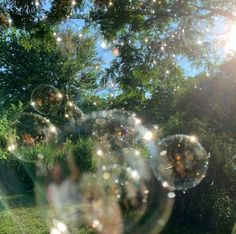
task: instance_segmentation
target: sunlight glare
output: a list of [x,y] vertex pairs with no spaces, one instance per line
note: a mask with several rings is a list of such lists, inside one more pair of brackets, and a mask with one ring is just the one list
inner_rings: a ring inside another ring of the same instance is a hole
[[226,48],[225,46],[226,51],[236,51],[236,23],[232,25],[231,28],[231,29],[227,37],[226,42]]

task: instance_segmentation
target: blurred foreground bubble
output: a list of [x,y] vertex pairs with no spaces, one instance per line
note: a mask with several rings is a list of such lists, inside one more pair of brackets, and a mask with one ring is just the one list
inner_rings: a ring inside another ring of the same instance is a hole
[[154,172],[158,180],[162,182],[162,186],[171,190],[185,190],[197,186],[205,176],[207,172],[208,166],[208,156],[205,150],[198,141],[195,136],[179,135],[174,135],[166,138],[160,141],[158,145],[159,152],[157,156],[151,159],[151,164]]
[[13,153],[13,155],[23,161],[30,162],[36,162],[40,158],[44,158],[44,153],[47,147],[47,145],[51,144],[57,140],[58,130],[48,119],[37,114],[29,113],[23,113],[17,121],[16,126],[15,124],[15,129],[17,136],[16,138],[8,140],[8,150]]
[[[48,222],[51,233],[102,233],[106,234],[135,233],[160,233],[168,220],[172,210],[175,194],[165,190],[162,186],[156,179],[149,165],[149,157],[153,157],[158,152],[151,132],[142,125],[133,114],[123,111],[111,110],[105,111],[93,112],[77,121],[74,126],[76,130],[69,134],[61,131],[60,144],[56,146],[57,155],[50,157],[51,161],[47,164],[48,171],[45,175],[45,179],[40,178],[40,195],[45,199],[39,199],[39,204],[44,206],[48,204],[48,215],[45,217]],[[63,140],[63,137],[71,135],[69,142],[67,137]],[[63,127],[64,131],[70,128]]]

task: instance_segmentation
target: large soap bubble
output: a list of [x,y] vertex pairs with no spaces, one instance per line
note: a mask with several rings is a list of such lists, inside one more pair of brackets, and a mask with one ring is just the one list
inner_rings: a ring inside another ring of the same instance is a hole
[[58,132],[58,130],[48,119],[37,114],[29,113],[23,113],[17,121],[15,126],[16,134],[17,135],[15,139],[9,139],[8,144],[8,150],[12,152],[15,156],[21,160],[28,162],[36,162],[39,158],[44,157],[43,151],[46,151],[46,146],[56,141]]
[[58,89],[50,85],[46,85],[44,84],[39,86],[32,92],[31,97],[31,104],[34,109],[41,114],[48,115],[54,113],[58,113],[60,109],[61,110],[63,106],[62,104],[63,100],[63,96]]
[[158,180],[162,182],[163,187],[166,187],[172,190],[185,190],[197,186],[205,176],[208,168],[208,156],[205,150],[197,140],[197,138],[193,136],[181,135],[174,135],[166,138],[160,141],[158,145],[159,152],[157,156],[151,159],[151,164],[154,172]]
[[[157,151],[154,140],[150,131],[141,125],[140,120],[128,112],[114,110],[108,111],[93,112],[82,118],[73,126],[77,130],[73,132],[70,141],[57,146],[62,152],[52,163],[45,179],[46,184],[42,185],[42,190],[49,205],[47,218],[51,233],[61,233],[62,228],[66,233],[102,233],[106,234],[133,233],[158,233],[162,230],[170,215],[174,201],[174,193],[169,193],[156,179],[149,166],[148,159],[151,155],[155,155]],[[61,142],[64,136],[71,135],[66,133],[62,133]]]

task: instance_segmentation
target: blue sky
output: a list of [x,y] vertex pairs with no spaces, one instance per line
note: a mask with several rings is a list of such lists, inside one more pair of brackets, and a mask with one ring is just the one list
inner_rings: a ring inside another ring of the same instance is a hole
[[[111,46],[100,36],[97,41],[96,45],[96,49],[98,54],[98,56],[102,58],[103,62],[101,66],[104,68],[109,67],[112,61],[115,57],[113,54],[112,50],[115,48]],[[202,69],[192,66],[189,60],[186,58],[182,56],[177,56],[176,59],[177,59],[177,63],[183,70],[187,78],[189,76],[194,76],[200,72],[202,71]],[[82,32],[82,28],[84,27],[84,21],[82,20],[71,20],[61,24],[61,29],[64,30],[68,28],[72,28],[78,35]],[[103,44],[105,45],[106,43],[106,48],[103,48]]]
[[[111,47],[103,48],[101,47],[101,43],[103,43],[102,35],[97,41],[97,48],[98,56],[101,56],[104,62],[102,65],[103,68],[108,67],[111,63],[111,62],[115,57],[113,56],[112,49]],[[197,68],[191,65],[190,61],[186,58],[185,57],[177,56],[177,61],[178,65],[182,68],[187,78],[189,76],[194,76],[199,73],[203,71],[203,68]],[[65,28],[69,27],[71,28],[79,34],[84,25],[84,21],[82,20],[70,20],[66,22],[60,26],[65,29]],[[216,25],[217,26],[212,29],[213,38],[225,31],[225,25],[223,20],[221,19],[217,19],[216,21]],[[49,10],[51,6],[50,5],[47,0],[44,6],[44,10]],[[210,36],[208,36],[207,40],[211,40]]]

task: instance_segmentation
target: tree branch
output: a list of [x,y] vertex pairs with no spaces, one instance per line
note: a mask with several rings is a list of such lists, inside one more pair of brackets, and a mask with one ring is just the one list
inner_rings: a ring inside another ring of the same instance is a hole
[[197,15],[195,16],[199,19],[205,19],[209,18],[213,16],[222,16],[229,19],[233,21],[236,21],[236,15],[235,15],[228,11],[224,10],[218,9],[207,7],[202,7],[194,6],[197,8],[197,12],[202,11],[208,11],[208,13],[204,15]]

